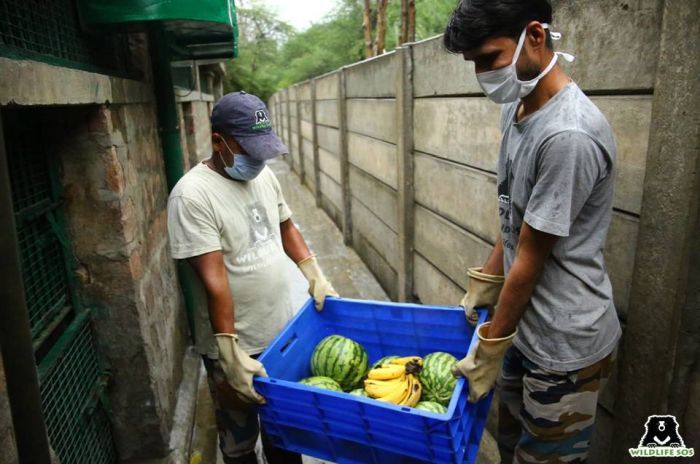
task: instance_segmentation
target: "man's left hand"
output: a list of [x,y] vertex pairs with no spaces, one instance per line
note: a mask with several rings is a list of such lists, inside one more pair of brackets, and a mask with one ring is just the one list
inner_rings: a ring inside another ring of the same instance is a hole
[[311,255],[298,263],[299,268],[309,282],[309,294],[313,297],[315,304],[316,311],[322,311],[326,296],[338,297],[338,294],[325,276],[320,267],[315,256]]
[[455,377],[465,376],[468,380],[469,388],[469,402],[474,403],[486,396],[493,387],[499,374],[506,351],[511,345],[516,332],[502,338],[488,338],[488,334],[491,323],[487,322],[477,327],[478,340],[476,344],[466,357],[460,361],[452,368],[452,372]]

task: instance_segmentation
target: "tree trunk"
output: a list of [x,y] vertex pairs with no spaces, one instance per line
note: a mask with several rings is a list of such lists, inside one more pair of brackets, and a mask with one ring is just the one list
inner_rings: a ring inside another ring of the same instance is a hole
[[365,59],[370,58],[374,55],[373,51],[372,36],[371,12],[370,5],[370,0],[364,0],[363,24],[364,40],[364,53]]
[[408,20],[406,40],[405,42],[415,42],[415,0],[408,0]]
[[401,17],[400,26],[399,45],[405,43],[407,39],[408,29],[408,0],[401,0]]
[[377,10],[378,14],[377,19],[377,30],[375,56],[380,55],[384,53],[385,46],[386,28],[386,12],[389,0],[377,0]]

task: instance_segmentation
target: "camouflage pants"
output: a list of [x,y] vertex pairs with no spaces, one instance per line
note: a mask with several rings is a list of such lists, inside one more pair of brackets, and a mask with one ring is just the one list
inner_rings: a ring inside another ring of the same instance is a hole
[[209,389],[214,403],[216,420],[219,437],[219,444],[225,464],[258,464],[254,449],[260,433],[264,451],[268,464],[301,464],[301,456],[296,453],[286,451],[275,447],[270,444],[264,429],[261,432],[259,424],[257,406],[241,401],[233,391],[227,382],[218,360],[213,360],[205,356],[203,359],[207,374]]
[[615,352],[590,366],[574,371],[556,371],[540,367],[531,362],[513,345],[506,354],[497,385],[500,397],[499,406],[498,444],[503,464],[523,464],[586,463],[596,411],[598,397],[607,382],[615,356]]

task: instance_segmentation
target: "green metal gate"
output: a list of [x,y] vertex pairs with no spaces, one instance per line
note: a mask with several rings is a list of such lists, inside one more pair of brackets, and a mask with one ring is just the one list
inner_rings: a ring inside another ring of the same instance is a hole
[[16,224],[22,274],[39,377],[44,416],[51,445],[63,464],[91,464],[114,463],[116,456],[111,434],[105,390],[108,378],[108,372],[98,358],[90,326],[89,309],[81,304],[74,283],[75,260],[64,222],[58,173],[58,160],[42,136],[47,132],[37,111],[25,110],[6,110],[2,117]]

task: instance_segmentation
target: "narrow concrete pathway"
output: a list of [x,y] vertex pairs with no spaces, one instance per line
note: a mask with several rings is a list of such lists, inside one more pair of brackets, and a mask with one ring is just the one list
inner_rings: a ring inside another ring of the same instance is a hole
[[[317,255],[321,266],[329,279],[342,297],[388,301],[388,297],[369,270],[353,249],[344,245],[342,234],[326,213],[316,207],[313,195],[306,187],[301,185],[298,176],[292,172],[285,161],[277,160],[269,164],[279,180],[287,202],[293,212],[293,219],[313,252]],[[207,456],[216,442],[216,429],[209,424],[214,419],[211,401],[206,389],[206,378],[203,374],[197,409],[197,424],[193,441],[193,450],[202,450],[202,464],[208,462]],[[308,297],[306,280],[290,260],[288,272],[293,283],[295,307],[300,308]],[[500,461],[491,436],[485,433],[477,463],[496,464]],[[304,456],[304,464],[323,464],[324,461]],[[261,463],[265,462],[258,443],[259,459]],[[223,464],[220,452],[218,452],[216,463]]]

